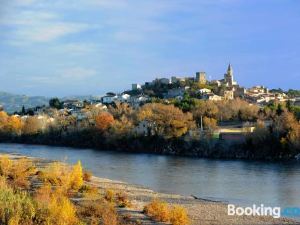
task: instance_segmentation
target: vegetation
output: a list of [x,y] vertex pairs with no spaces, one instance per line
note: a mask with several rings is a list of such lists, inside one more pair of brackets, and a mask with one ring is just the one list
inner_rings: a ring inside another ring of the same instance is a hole
[[[10,115],[0,110],[0,141],[74,146],[79,147],[88,147],[104,149],[135,151],[144,151],[154,153],[161,153],[209,157],[264,159],[291,159],[300,153],[298,141],[299,137],[299,131],[300,107],[294,105],[290,102],[285,103],[273,102],[262,109],[241,99],[221,101],[208,101],[197,99],[186,93],[181,100],[175,99],[165,100],[159,99],[135,109],[125,103],[110,104],[106,110],[87,104],[81,112],[85,114],[80,119],[66,111],[53,108],[46,115],[21,117],[16,115]],[[243,143],[229,143],[218,139],[218,129],[220,125],[232,124],[242,127],[244,123],[252,124],[257,126],[256,132],[249,134]],[[279,120],[287,118],[287,123],[289,127],[281,126]],[[271,139],[275,146],[266,144]],[[260,129],[258,125],[261,121],[264,128]],[[251,149],[257,149],[266,148],[259,152]],[[256,135],[261,134],[264,129],[264,136]],[[269,148],[276,148],[275,152]],[[263,136],[267,138],[262,140]]]
[[162,201],[158,199],[154,199],[154,200],[145,206],[144,209],[145,214],[146,214],[155,220],[159,222],[169,222],[173,225],[186,225],[190,224],[186,209],[178,205],[171,206],[165,202]]
[[[106,225],[134,225],[141,224],[128,216],[123,216],[118,213],[118,207],[125,208],[129,208],[133,206],[125,192],[116,192],[108,189],[104,189],[104,194],[100,193],[98,187],[93,186],[88,183],[83,182],[83,170],[80,162],[72,166],[58,162],[48,163],[40,168],[36,167],[33,162],[25,158],[11,159],[7,156],[0,156],[0,224],[7,225],[78,225],[82,224],[91,225],[97,224]],[[148,207],[150,215],[155,215],[154,219],[162,221],[168,221],[175,225],[185,225],[188,220],[185,209],[179,206],[170,206],[165,203],[160,203],[159,207],[153,203]],[[26,181],[27,185],[20,185],[19,178],[22,173],[24,176],[21,184]],[[165,211],[165,215],[160,211]],[[75,203],[72,199],[76,199]]]

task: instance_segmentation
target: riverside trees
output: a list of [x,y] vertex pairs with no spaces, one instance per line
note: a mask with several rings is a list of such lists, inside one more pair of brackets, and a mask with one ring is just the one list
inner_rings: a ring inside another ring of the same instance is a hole
[[[244,122],[250,121],[257,124],[256,130],[252,133],[247,135],[247,140],[242,147],[249,150],[249,154],[256,156],[261,154],[264,159],[269,155],[276,157],[292,157],[300,153],[300,127],[295,111],[297,107],[282,103],[275,103],[262,108],[239,99],[215,102],[196,99],[186,96],[182,101],[159,101],[146,104],[138,108],[133,108],[125,103],[119,103],[103,108],[88,106],[82,110],[80,119],[64,110],[52,109],[51,116],[25,116],[7,115],[4,111],[0,112],[0,133],[2,138],[17,140],[32,143],[40,143],[103,148],[103,147],[120,148],[138,148],[142,149],[146,147],[152,148],[161,147],[167,143],[185,143],[191,136],[194,141],[194,135],[202,135],[201,142],[210,142],[212,138],[216,138],[215,132],[223,121],[240,125]],[[205,133],[199,132],[202,123]],[[191,146],[191,142],[186,144]]]

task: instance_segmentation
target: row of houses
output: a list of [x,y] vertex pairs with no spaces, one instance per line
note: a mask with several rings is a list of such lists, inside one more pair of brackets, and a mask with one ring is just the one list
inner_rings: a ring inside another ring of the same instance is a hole
[[255,86],[253,87],[248,89],[246,94],[245,95],[245,99],[250,102],[256,104],[261,105],[265,105],[269,103],[270,102],[276,101],[283,102],[291,101],[292,102],[296,102],[296,100],[295,98],[291,98],[284,93],[271,93],[266,87],[262,86]]

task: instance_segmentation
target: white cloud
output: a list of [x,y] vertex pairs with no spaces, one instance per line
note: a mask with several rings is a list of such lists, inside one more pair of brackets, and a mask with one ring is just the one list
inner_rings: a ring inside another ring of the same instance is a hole
[[48,42],[73,33],[78,33],[88,28],[88,26],[84,24],[62,23],[63,22],[59,23],[46,23],[38,24],[28,27],[23,27],[18,29],[15,33],[18,38],[25,41],[38,42]]
[[16,10],[17,13],[12,13],[5,17],[0,20],[0,26],[3,25],[7,27],[11,27],[11,34],[10,43],[14,44],[18,42],[18,45],[27,44],[34,42],[49,42],[68,35],[82,32],[92,27],[92,25],[84,23],[66,21],[62,18],[56,13],[48,11]]

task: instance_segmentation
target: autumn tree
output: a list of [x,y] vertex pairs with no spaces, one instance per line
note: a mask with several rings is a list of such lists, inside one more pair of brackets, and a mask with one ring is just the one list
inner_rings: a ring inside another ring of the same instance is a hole
[[22,120],[21,121],[20,117],[16,116],[10,116],[7,121],[6,127],[5,130],[10,133],[13,134],[19,134],[17,135],[21,134],[22,129],[23,125]]
[[24,122],[24,126],[22,128],[22,133],[25,134],[29,135],[36,134],[41,130],[41,125],[37,117],[29,116],[29,118],[28,116]]
[[197,102],[196,100],[195,106],[192,112],[193,114],[194,119],[195,119],[198,126],[200,127],[201,125],[201,119],[203,122],[203,118],[206,117],[208,123],[208,118],[213,118],[216,123],[217,121],[215,118],[217,117],[218,109],[214,102],[210,101],[198,100]]
[[203,121],[204,128],[212,132],[213,131],[217,129],[217,120],[213,118],[205,117],[204,116]]
[[114,118],[110,113],[106,112],[101,112],[95,117],[95,121],[96,127],[97,129],[103,132],[107,130],[111,127],[114,122]]
[[147,104],[143,106],[138,110],[137,114],[137,118],[138,122],[146,120],[150,123],[154,133],[159,136],[167,138],[179,137],[185,134],[190,128],[194,127],[194,122],[191,113],[184,113],[178,108],[173,105],[166,105],[159,103],[150,103],[152,104]]

